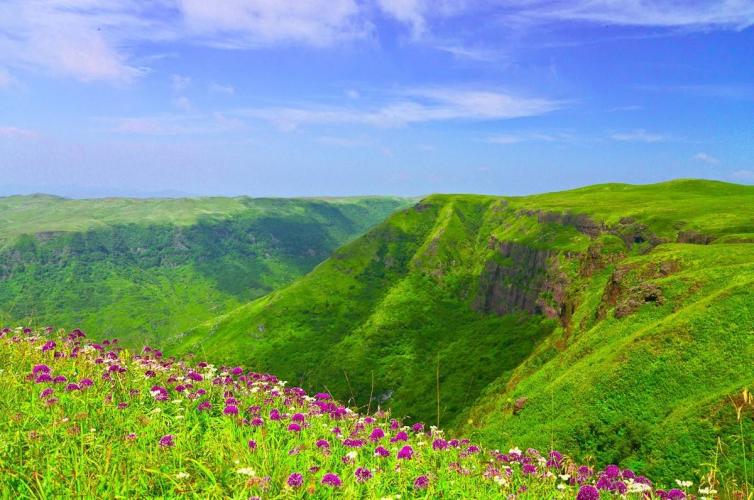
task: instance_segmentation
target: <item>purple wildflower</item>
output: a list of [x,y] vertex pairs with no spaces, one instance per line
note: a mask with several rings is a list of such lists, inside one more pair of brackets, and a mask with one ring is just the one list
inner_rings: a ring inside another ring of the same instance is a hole
[[210,401],[206,400],[198,404],[197,409],[197,411],[203,412],[202,411],[211,409],[212,405]]
[[382,446],[378,446],[375,448],[374,455],[377,457],[386,457],[390,456],[390,451],[385,448]]
[[294,422],[295,423],[290,423],[287,429],[292,432],[300,432],[301,430],[301,426],[298,424]]
[[421,475],[415,479],[413,485],[414,489],[426,489],[429,485],[429,478],[425,475]]
[[237,415],[239,411],[237,406],[233,405],[228,405],[224,408],[223,413],[226,415]]
[[408,440],[408,436],[406,432],[402,431],[400,431],[390,440],[391,442],[406,441]]
[[170,434],[168,434],[159,439],[159,446],[162,447],[172,447],[175,445],[174,440],[174,435]]
[[410,460],[413,456],[414,451],[412,447],[408,445],[402,447],[399,451],[396,458],[401,459]]
[[383,430],[381,428],[377,427],[371,431],[369,438],[371,441],[376,442],[383,438],[384,438],[385,434]]
[[255,450],[257,447],[257,442],[254,440],[249,440],[248,443],[248,448],[251,450]]
[[290,474],[287,480],[287,485],[292,488],[298,488],[302,486],[303,484],[303,475],[299,473],[294,473]]
[[38,364],[33,367],[32,374],[37,375],[41,373],[45,373],[49,374],[51,370],[49,366],[45,364]]
[[588,485],[583,485],[579,490],[577,495],[576,500],[599,500],[600,494],[598,490],[594,486]]
[[337,488],[341,486],[342,482],[338,475],[333,473],[327,473],[322,477],[321,483],[328,486]]
[[324,449],[329,449],[330,445],[328,441],[324,439],[319,439],[316,443],[317,448]]
[[372,473],[368,468],[359,467],[355,470],[354,474],[358,482],[365,482],[372,478]]

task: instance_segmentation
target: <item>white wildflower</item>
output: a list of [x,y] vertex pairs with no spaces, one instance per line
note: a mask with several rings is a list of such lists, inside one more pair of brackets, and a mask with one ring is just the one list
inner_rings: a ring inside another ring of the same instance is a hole
[[183,471],[176,474],[176,478],[179,480],[188,479],[190,476],[191,475]]
[[235,471],[239,474],[246,475],[252,477],[256,475],[255,471],[252,469],[247,467],[245,468],[240,468]]

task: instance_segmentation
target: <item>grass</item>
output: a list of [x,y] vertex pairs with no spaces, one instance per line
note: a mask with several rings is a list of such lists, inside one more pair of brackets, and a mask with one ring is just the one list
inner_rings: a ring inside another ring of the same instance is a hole
[[381,409],[372,415],[355,413],[323,393],[312,396],[273,377],[235,367],[218,367],[191,359],[165,359],[159,351],[149,348],[136,352],[121,349],[116,342],[91,343],[78,331],[41,332],[6,328],[0,332],[0,382],[4,388],[0,393],[0,494],[5,498],[99,497],[290,498],[489,498],[513,495],[519,498],[605,498],[624,493],[623,498],[684,498],[683,491],[654,489],[648,479],[614,466],[600,470],[578,464],[556,452],[486,449],[463,439],[453,439],[441,430],[420,425],[406,426]]
[[[524,441],[543,448],[554,443],[580,460],[594,459],[600,464],[617,462],[667,482],[682,475],[699,480],[719,445],[723,450],[718,466],[721,474],[742,482],[747,461],[739,452],[739,425],[729,412],[728,397],[754,382],[752,369],[754,249],[748,238],[754,231],[754,188],[716,182],[684,180],[640,186],[610,184],[528,197],[433,195],[394,215],[290,285],[173,337],[167,344],[170,352],[199,352],[216,361],[249,363],[310,388],[328,387],[336,396],[362,408],[388,404],[397,415],[433,422],[471,434],[487,444],[510,446]],[[754,430],[754,415],[747,413],[742,422],[745,433]],[[436,405],[438,358],[440,406]],[[754,456],[749,442],[746,457]]]
[[75,326],[129,342],[156,342],[287,284],[313,268],[339,246],[367,230],[409,200],[373,197],[322,200],[310,199],[261,199],[239,198],[70,200],[48,196],[0,197],[0,321],[12,324]]

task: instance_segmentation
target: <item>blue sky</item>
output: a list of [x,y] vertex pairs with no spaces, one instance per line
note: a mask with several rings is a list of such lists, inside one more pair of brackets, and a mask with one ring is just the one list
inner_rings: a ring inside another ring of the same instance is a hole
[[277,196],[383,194],[417,195],[435,192],[518,194],[564,189],[598,182],[651,182],[680,177],[699,177],[754,184],[754,3],[750,0],[119,0],[4,0],[0,5],[0,194],[44,192],[75,196],[183,194]]

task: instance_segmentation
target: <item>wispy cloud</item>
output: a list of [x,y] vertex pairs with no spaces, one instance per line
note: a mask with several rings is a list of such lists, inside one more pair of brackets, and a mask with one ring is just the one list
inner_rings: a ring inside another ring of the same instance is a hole
[[177,5],[190,34],[211,45],[234,48],[246,48],[282,42],[294,42],[320,46],[330,45],[340,40],[364,36],[368,31],[368,26],[363,20],[359,6],[355,0],[285,0],[263,1],[233,0],[216,1],[198,0],[177,0]]
[[191,83],[191,77],[185,76],[175,74],[171,76],[172,91],[176,93],[180,93],[184,91],[190,87]]
[[235,95],[235,88],[231,85],[226,85],[215,83],[209,83],[208,90],[211,94],[216,94]]
[[483,141],[493,144],[508,145],[529,142],[559,142],[573,139],[571,135],[562,133],[553,133],[524,132],[522,133],[512,133],[496,134],[488,137]]
[[20,128],[12,126],[0,126],[0,138],[11,139],[33,139],[39,136],[37,132],[28,129]]
[[245,128],[245,124],[237,118],[228,116],[222,113],[203,114],[198,112],[190,114],[164,114],[151,116],[133,117],[102,118],[97,120],[104,125],[104,130],[111,133],[131,135],[156,136],[202,135],[208,135],[241,130]]
[[617,141],[626,142],[631,142],[654,143],[663,142],[669,140],[668,136],[662,134],[649,132],[643,129],[637,129],[632,131],[611,133],[610,138]]
[[693,156],[693,160],[711,165],[719,165],[721,160],[704,152],[700,152]]
[[731,177],[738,180],[754,182],[754,170],[748,170],[744,169],[735,171],[731,174]]
[[536,22],[555,20],[575,21],[632,26],[701,29],[719,28],[730,29],[744,29],[754,25],[754,4],[748,0],[700,0],[696,1],[660,0],[530,0],[510,1],[506,0],[498,3],[504,5],[513,6],[515,15]]
[[0,69],[0,89],[9,88],[15,83],[15,79],[11,76],[9,72],[1,68]]
[[149,42],[165,42],[186,41],[210,46],[233,48],[251,48],[280,43],[298,43],[317,46],[327,46],[346,39],[366,36],[371,28],[355,0],[253,0],[226,0],[220,1],[188,0],[5,0],[0,3],[0,60],[9,65],[35,69],[84,81],[103,80],[124,83],[143,75],[147,70],[134,61],[142,60],[135,55],[140,45]]
[[504,93],[482,90],[461,90],[453,88],[436,87],[407,90],[399,98],[372,108],[332,107],[308,106],[261,108],[241,110],[239,113],[245,116],[269,121],[284,130],[293,130],[302,125],[315,124],[357,124],[380,127],[399,127],[417,123],[456,120],[483,121],[501,120],[546,114],[562,107],[563,103],[543,98],[520,97]]

